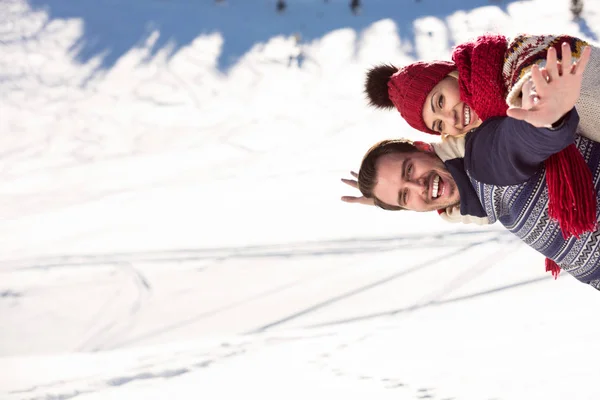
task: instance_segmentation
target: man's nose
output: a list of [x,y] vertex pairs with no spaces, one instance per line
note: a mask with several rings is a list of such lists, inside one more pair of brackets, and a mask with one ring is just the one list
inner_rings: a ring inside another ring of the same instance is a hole
[[424,178],[419,178],[406,183],[408,189],[416,194],[422,195],[421,194],[426,194],[428,187],[427,180]]

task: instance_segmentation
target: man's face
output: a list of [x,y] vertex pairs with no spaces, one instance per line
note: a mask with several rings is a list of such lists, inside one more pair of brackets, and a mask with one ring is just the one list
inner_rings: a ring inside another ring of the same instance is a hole
[[446,208],[458,204],[460,200],[459,193],[455,181],[441,160],[432,152],[417,151],[419,152],[386,154],[378,158],[376,165],[377,176],[373,194],[381,201],[389,205],[401,207],[408,210],[419,211],[429,211]]
[[426,97],[422,112],[422,116],[425,123],[433,131],[452,136],[459,136],[480,125],[481,121],[476,113],[470,107],[460,100],[460,95],[458,81],[452,77],[446,77],[437,84]]

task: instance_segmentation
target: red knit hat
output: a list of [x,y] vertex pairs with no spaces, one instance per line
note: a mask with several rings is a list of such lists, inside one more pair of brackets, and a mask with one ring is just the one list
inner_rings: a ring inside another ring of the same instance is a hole
[[440,134],[428,128],[422,118],[422,113],[425,100],[432,89],[444,78],[451,72],[456,69],[456,65],[452,62],[448,61],[438,61],[428,62],[420,61],[406,66],[402,68],[391,77],[388,82],[388,94],[390,99],[403,118],[414,128],[423,132],[439,135]]

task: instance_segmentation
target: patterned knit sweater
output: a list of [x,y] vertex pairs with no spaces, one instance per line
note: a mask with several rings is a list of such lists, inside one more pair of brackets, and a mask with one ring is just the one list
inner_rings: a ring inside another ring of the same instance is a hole
[[[531,247],[556,262],[559,266],[577,279],[600,290],[600,231],[588,232],[584,234],[578,239],[572,237],[565,241],[557,223],[548,218],[548,193],[545,177],[545,169],[542,169],[526,182],[518,185],[503,186],[482,183],[475,179],[469,174],[478,195],[485,208],[491,224],[497,220]],[[598,184],[600,176],[600,144],[578,135],[575,142],[593,173],[596,192],[596,200],[600,201],[600,188]],[[597,208],[597,220],[600,221],[599,214]]]
[[[578,238],[564,239],[557,223],[548,218],[548,193],[545,177],[544,160],[550,155],[575,142],[592,172],[597,196],[600,201],[600,144],[574,133],[579,121],[577,111],[573,109],[558,129],[537,129],[526,123],[508,118],[490,118],[483,123],[477,133],[472,133],[463,138],[453,138],[434,146],[437,154],[442,158],[457,184],[461,197],[461,208],[464,213],[484,218],[490,223],[499,222],[528,245],[542,254],[558,263],[562,268],[577,279],[600,290],[600,232],[587,233]],[[600,207],[597,206],[597,217],[600,222]]]

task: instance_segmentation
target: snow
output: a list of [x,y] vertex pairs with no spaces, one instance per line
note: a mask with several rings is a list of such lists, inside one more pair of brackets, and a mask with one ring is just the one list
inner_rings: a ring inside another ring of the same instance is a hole
[[290,0],[285,14],[275,14],[275,1],[116,1],[6,0],[0,5],[0,399],[61,399],[268,398],[326,398],[347,396],[386,399],[596,399],[594,356],[600,349],[599,294],[564,274],[556,282],[544,271],[543,258],[500,228],[450,225],[433,214],[395,213],[340,202],[339,197],[353,192],[338,180],[357,168],[363,153],[378,140],[391,137],[430,138],[411,130],[396,113],[368,109],[362,90],[365,69],[379,62],[407,63],[417,58],[448,58],[451,46],[484,32],[568,33],[599,43],[600,4],[587,1],[580,21],[572,21],[568,1],[462,1],[424,0],[402,3],[364,0],[361,15],[353,16],[346,1]]

